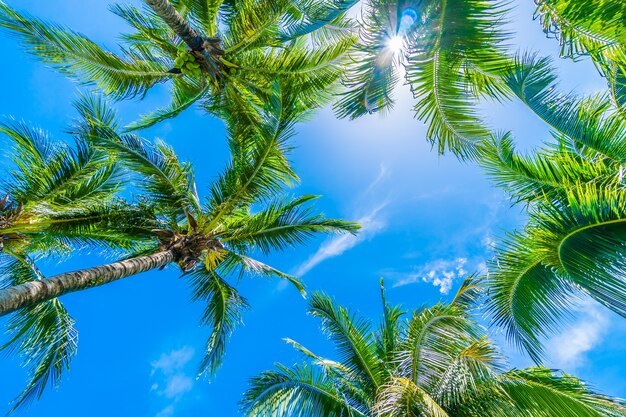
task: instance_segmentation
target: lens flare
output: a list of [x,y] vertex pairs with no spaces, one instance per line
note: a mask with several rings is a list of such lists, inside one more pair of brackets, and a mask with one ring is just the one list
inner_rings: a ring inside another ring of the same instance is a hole
[[399,32],[402,33],[406,33],[416,22],[418,18],[418,15],[414,8],[408,7],[402,12],[401,16]]

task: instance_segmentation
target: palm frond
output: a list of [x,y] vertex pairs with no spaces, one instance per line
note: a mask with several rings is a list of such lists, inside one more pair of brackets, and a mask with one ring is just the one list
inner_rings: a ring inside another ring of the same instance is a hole
[[[620,47],[623,46],[623,37],[626,33],[623,22],[626,18],[626,9],[618,4],[601,2],[597,0],[585,0],[574,2],[569,2],[562,0],[550,1],[542,0],[537,2],[535,16],[539,18],[545,33],[558,39],[561,46],[561,56],[576,59],[587,54],[600,62],[607,60],[615,60],[619,62],[621,57],[626,57]],[[620,61],[626,64],[626,58]]]
[[23,123],[14,122],[0,125],[0,131],[10,138],[13,145],[11,156],[15,167],[4,179],[4,190],[23,205],[23,210],[31,215],[44,216],[53,211],[58,215],[81,212],[94,205],[98,205],[113,198],[120,187],[121,180],[119,172],[107,154],[95,148],[82,138],[78,137],[74,148],[59,142],[51,142],[46,134]]
[[376,399],[376,403],[373,409],[375,415],[389,417],[449,417],[449,415],[430,395],[411,380],[407,378],[397,377],[392,377],[383,387]]
[[570,283],[553,269],[543,263],[539,254],[526,241],[526,236],[518,233],[512,235],[498,248],[495,259],[489,266],[489,275],[486,281],[488,292],[487,308],[492,318],[492,323],[505,329],[509,338],[527,351],[533,360],[539,362],[543,354],[542,338],[560,329],[561,321],[570,317],[569,313],[574,289]]
[[242,322],[242,313],[248,306],[247,302],[239,293],[214,271],[203,268],[199,268],[189,275],[194,293],[194,299],[206,303],[201,323],[212,328],[211,334],[205,348],[205,355],[200,365],[199,374],[205,374],[209,376],[213,376],[221,364],[225,351],[227,342],[235,328]]
[[168,119],[176,116],[191,106],[198,101],[208,93],[210,85],[204,81],[193,80],[184,78],[174,80],[172,87],[172,101],[167,107],[155,111],[149,114],[143,116],[138,120],[125,127],[129,131],[144,129]]
[[510,371],[502,375],[499,382],[506,393],[515,403],[517,408],[527,413],[537,413],[557,417],[575,416],[588,417],[614,417],[626,415],[626,408],[623,402],[594,392],[588,389],[580,379],[566,374],[557,375],[551,370],[544,368],[530,368],[530,369]]
[[351,370],[339,362],[328,359],[317,355],[307,348],[299,343],[289,338],[285,338],[284,341],[291,346],[305,357],[312,360],[314,364],[323,368],[325,372],[331,375],[350,376]]
[[551,199],[564,198],[570,189],[580,183],[596,183],[605,186],[619,182],[618,168],[610,160],[598,158],[591,160],[578,153],[574,153],[563,146],[559,149],[539,150],[528,156],[516,153],[510,133],[499,137],[494,137],[489,141],[484,142],[481,148],[481,159],[479,163],[483,166],[487,173],[497,185],[507,191],[514,203],[531,203]]
[[611,96],[614,104],[620,111],[622,115],[626,115],[626,67],[626,57],[622,68],[614,64],[607,74]]
[[[258,133],[250,137],[231,137],[232,161],[212,187],[207,210],[211,217],[210,228],[221,222],[223,216],[242,206],[246,206],[254,200],[262,200],[275,194],[281,187],[297,178],[290,167],[285,155],[289,148],[286,142],[291,134],[290,125],[281,119],[280,112],[275,118],[266,119],[264,123],[252,131],[246,128],[245,133]],[[234,131],[235,134],[242,131]]]
[[126,51],[124,58],[106,50],[82,35],[54,24],[47,23],[15,11],[3,2],[0,2],[0,26],[6,29],[20,40],[30,53],[64,73],[84,83],[94,83],[107,94],[117,98],[124,98],[144,93],[158,82],[168,79],[171,75],[167,61],[155,57],[150,62],[140,58],[132,52]]
[[[68,371],[72,359],[76,353],[77,343],[77,333],[73,326],[74,321],[69,315],[64,307],[58,300],[54,299],[19,311],[10,318],[7,329],[10,338],[0,349],[10,352],[18,352],[24,360],[22,366],[28,368],[29,374],[29,380],[25,389],[13,402],[12,412],[36,399],[40,398],[48,384],[56,387],[60,381],[64,371]],[[15,256],[3,255],[2,277],[13,285],[29,281],[38,280],[43,278],[31,259],[26,256],[16,254]]]
[[369,390],[374,390],[382,383],[382,372],[381,365],[376,357],[375,344],[371,337],[369,330],[370,326],[368,322],[355,316],[342,306],[337,306],[329,296],[320,293],[316,293],[311,296],[309,314],[321,319],[324,331],[333,342],[342,363],[353,371],[355,376],[364,380]]
[[476,104],[473,97],[465,88],[465,80],[459,75],[461,62],[454,62],[446,55],[436,51],[432,58],[425,62],[408,60],[406,77],[417,103],[415,107],[417,118],[426,122],[428,126],[427,134],[440,154],[448,150],[459,156],[466,157],[472,157],[476,155],[476,144],[488,137],[489,132],[480,119],[476,111]]
[[485,289],[483,281],[479,277],[472,275],[464,279],[460,287],[452,300],[451,304],[465,311],[471,311],[471,309],[477,306],[479,301],[482,297],[484,295]]
[[544,205],[532,215],[531,234],[538,247],[538,251],[543,252],[545,264],[557,269],[558,272],[586,291],[595,299],[619,314],[626,315],[626,283],[623,278],[624,270],[623,247],[626,235],[626,195],[622,189],[610,188],[601,188],[594,184],[585,184],[572,189],[566,201],[566,205],[554,204],[550,206]]
[[315,35],[315,33],[326,30],[342,32],[349,32],[354,29],[348,24],[344,26],[344,22],[343,15],[352,7],[358,3],[354,0],[317,0],[313,1],[300,1],[292,3],[295,10],[293,17],[287,21],[281,35],[282,41],[288,41],[309,35]]
[[123,19],[137,31],[131,34],[123,34],[121,38],[136,48],[140,45],[145,48],[157,53],[156,48],[158,48],[160,53],[167,52],[171,57],[175,57],[178,51],[176,44],[172,42],[171,37],[172,33],[165,22],[159,17],[146,4],[140,10],[131,5],[125,4],[114,4],[109,7],[111,11]]
[[197,22],[203,33],[210,37],[215,35],[218,30],[217,23],[217,19],[220,8],[225,1],[220,0],[183,0],[178,3],[187,10],[186,17],[195,23]]
[[257,260],[241,254],[229,251],[219,265],[219,270],[229,274],[239,270],[239,274],[241,277],[245,273],[249,273],[266,277],[276,277],[285,280],[293,285],[303,297],[306,296],[305,286],[299,278],[282,272],[264,263]]
[[415,311],[407,324],[406,336],[396,354],[395,360],[398,364],[398,371],[400,376],[408,378],[416,383],[421,387],[435,387],[438,376],[445,372],[449,365],[466,346],[481,335],[475,322],[462,310],[452,305],[438,304],[436,306]]
[[283,0],[272,1],[266,0],[250,0],[240,2],[236,8],[232,12],[225,16],[224,23],[228,29],[224,34],[224,49],[226,53],[226,59],[232,54],[258,47],[262,45],[269,46],[280,46],[280,40],[276,33],[279,26],[282,15],[288,10],[290,2]]
[[480,384],[496,375],[500,368],[502,359],[498,351],[492,342],[483,337],[471,343],[463,349],[459,353],[439,379],[433,393],[433,398],[446,410],[454,409],[458,404],[470,402],[473,393]]
[[505,76],[507,84],[516,95],[534,112],[560,134],[565,135],[571,142],[579,147],[600,153],[615,162],[622,164],[626,155],[626,120],[620,113],[616,112],[610,102],[603,95],[587,98],[581,98],[572,94],[564,94],[559,91],[555,73],[548,58],[541,58],[531,54],[516,57],[515,64],[511,66],[509,74]]
[[344,415],[366,416],[365,414],[350,406],[329,377],[313,368],[306,365],[297,365],[290,368],[278,364],[276,371],[267,371],[250,381],[250,387],[243,396],[242,407],[246,416],[265,417],[287,415],[297,417],[338,417]]
[[133,172],[137,173],[140,184],[143,189],[156,206],[168,213],[175,214],[182,214],[200,212],[199,199],[193,190],[195,190],[192,166],[188,163],[180,162],[173,148],[159,140],[154,144],[134,134],[124,134],[112,139],[101,139],[97,145],[120,156],[120,162]]
[[235,218],[221,234],[223,242],[231,242],[235,245],[244,245],[251,248],[260,249],[263,253],[267,254],[274,250],[281,250],[301,244],[318,233],[334,233],[345,232],[356,233],[360,227],[356,223],[333,219],[327,219],[321,214],[313,214],[312,207],[305,204],[319,197],[307,195],[302,197],[277,199],[269,203],[262,211],[239,219]]
[[399,320],[404,314],[400,307],[396,306],[390,306],[387,301],[385,294],[384,280],[381,278],[380,282],[383,311],[383,318],[376,336],[377,352],[377,356],[386,361],[390,361],[398,347],[398,343],[400,334],[400,325]]
[[[352,62],[347,76],[343,82],[347,91],[342,94],[341,98],[335,105],[335,110],[338,116],[353,119],[376,112],[382,112],[392,110],[394,103],[392,95],[395,86],[399,80],[398,72],[394,64],[394,58],[393,51],[383,42],[381,46],[357,46],[357,50],[350,55]],[[377,43],[381,43],[381,40],[377,39]]]

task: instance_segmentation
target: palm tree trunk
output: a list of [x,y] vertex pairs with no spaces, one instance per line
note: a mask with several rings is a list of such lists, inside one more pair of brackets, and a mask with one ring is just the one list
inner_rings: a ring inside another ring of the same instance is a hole
[[202,52],[204,48],[203,46],[204,40],[182,17],[168,0],[146,0],[146,2],[158,16],[162,18],[171,29],[194,51]]
[[0,316],[8,314],[17,310],[44,302],[69,293],[102,285],[160,267],[164,266],[174,261],[176,257],[174,250],[170,249],[149,255],[137,257],[92,268],[85,269],[59,274],[42,280],[32,281],[0,290]]

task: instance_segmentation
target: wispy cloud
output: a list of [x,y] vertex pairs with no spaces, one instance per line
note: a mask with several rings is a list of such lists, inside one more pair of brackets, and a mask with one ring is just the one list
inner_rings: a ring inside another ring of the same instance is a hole
[[185,346],[180,349],[161,354],[158,360],[151,362],[151,376],[153,380],[151,391],[170,402],[170,404],[157,413],[155,417],[168,417],[173,415],[175,410],[175,403],[179,401],[185,393],[189,392],[193,387],[193,379],[191,375],[186,372],[186,366],[191,361],[194,356],[194,349],[189,346]]
[[163,353],[158,360],[152,362],[151,364],[152,370],[151,375],[155,375],[157,373],[161,373],[167,375],[173,374],[181,370],[194,356],[194,349],[189,346],[184,346],[183,348],[167,353]]
[[173,416],[175,409],[173,405],[169,405],[157,413],[155,417],[169,417]]
[[390,171],[383,165],[381,165],[378,173],[358,199],[359,207],[366,207],[357,211],[354,217],[358,218],[357,222],[362,225],[358,235],[343,234],[329,239],[322,244],[317,251],[304,262],[296,268],[295,276],[303,276],[319,264],[330,258],[336,257],[366,240],[370,239],[380,232],[385,229],[386,223],[381,212],[387,205],[387,201],[380,202],[380,196],[377,190],[384,181],[389,177]]
[[448,294],[453,286],[455,280],[464,278],[468,272],[466,269],[468,262],[468,258],[460,257],[452,260],[440,259],[427,263],[415,271],[407,274],[400,275],[399,279],[393,284],[393,288],[420,282],[429,283],[438,288],[441,294]]
[[587,360],[587,353],[600,344],[606,335],[610,322],[607,311],[603,309],[596,303],[590,300],[580,301],[574,310],[578,313],[577,319],[572,325],[567,327],[563,332],[549,339],[546,345],[549,358],[549,362],[550,366],[566,370],[571,373],[585,364]]
[[380,211],[385,207],[386,203],[374,208],[356,221],[362,225],[358,235],[354,235],[344,234],[330,239],[323,243],[317,251],[306,261],[297,268],[295,276],[303,276],[320,263],[330,258],[338,256],[362,242],[371,238],[378,233],[383,230],[386,224],[380,217]]

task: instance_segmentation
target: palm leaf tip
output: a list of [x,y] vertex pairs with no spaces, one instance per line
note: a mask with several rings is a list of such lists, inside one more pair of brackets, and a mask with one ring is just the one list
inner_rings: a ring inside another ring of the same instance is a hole
[[202,318],[201,323],[212,328],[210,336],[205,348],[205,355],[200,364],[198,376],[212,377],[220,367],[226,350],[227,343],[236,327],[241,324],[243,311],[248,307],[247,301],[231,286],[215,272],[200,268],[192,273],[190,277],[194,293],[194,299],[205,302],[206,306]]
[[157,83],[169,77],[167,63],[162,59],[145,60],[130,51],[125,51],[125,56],[121,57],[104,49],[83,35],[55,24],[48,23],[18,12],[2,2],[0,6],[0,25],[17,37],[31,54],[36,56],[45,63],[50,64],[63,73],[85,84],[96,84],[107,94],[119,99],[144,94]]
[[[23,358],[22,366],[27,368],[29,374],[27,386],[14,400],[9,414],[26,406],[42,396],[47,386],[57,387],[61,380],[63,373],[69,371],[71,361],[76,354],[78,335],[74,327],[74,321],[65,308],[56,298],[34,306],[23,309],[17,312],[10,317],[7,328],[9,340],[0,346],[0,350],[8,352],[18,352]],[[18,254],[8,255],[4,254],[2,258],[2,276],[11,285],[42,279],[43,276],[31,258]]]

